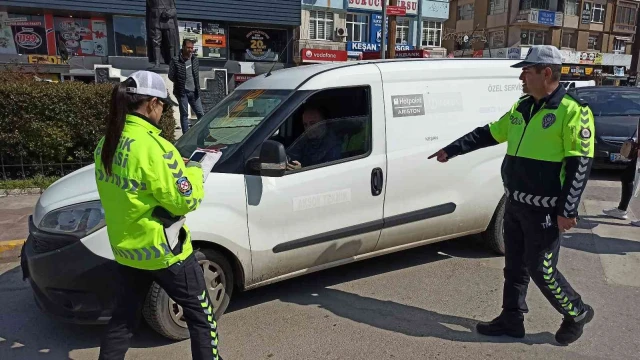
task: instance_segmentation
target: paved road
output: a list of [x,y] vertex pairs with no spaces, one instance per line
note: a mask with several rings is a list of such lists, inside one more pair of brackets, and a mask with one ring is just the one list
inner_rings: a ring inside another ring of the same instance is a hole
[[[492,255],[474,238],[463,238],[393,254],[313,274],[248,292],[235,297],[230,309],[220,321],[221,350],[225,359],[452,359],[540,359],[633,359],[640,353],[640,314],[636,309],[640,297],[640,229],[631,227],[625,222],[599,217],[601,208],[615,205],[619,198],[619,183],[599,180],[603,176],[598,174],[589,186],[582,207],[583,220],[577,228],[564,236],[559,268],[597,312],[584,337],[576,343],[566,347],[558,346],[552,337],[562,320],[534,286],[530,287],[528,298],[530,312],[526,320],[527,335],[524,340],[478,336],[473,329],[475,322],[492,318],[500,311],[503,259]],[[0,359],[96,359],[102,327],[67,325],[51,320],[36,310],[29,287],[21,279],[16,262],[0,265]],[[189,358],[189,341],[172,343],[156,335],[145,326],[134,339],[127,359],[172,359]],[[640,215],[637,201],[631,211]]]

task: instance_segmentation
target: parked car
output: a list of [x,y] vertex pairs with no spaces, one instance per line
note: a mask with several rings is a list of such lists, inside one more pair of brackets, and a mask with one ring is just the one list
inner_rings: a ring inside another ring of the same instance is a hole
[[619,155],[623,143],[634,136],[640,116],[640,88],[634,87],[608,86],[589,86],[570,89],[569,92],[587,101],[594,115],[595,121],[595,151],[593,168],[622,169],[629,160]]
[[596,84],[594,80],[572,80],[570,81],[560,81],[560,84],[564,86],[566,90],[580,87],[595,86]]
[[[482,234],[493,251],[504,254],[503,231],[504,193],[500,170],[507,143],[477,151],[443,165],[427,157],[469,131],[500,118],[521,95],[520,70],[509,68],[516,60],[500,59],[401,59],[312,65],[280,70],[251,79],[234,90],[175,143],[183,157],[189,157],[198,148],[218,148],[223,154],[204,183],[205,197],[199,208],[186,217],[198,258],[203,268],[216,315],[221,317],[235,291],[247,290],[331,267],[465,235]],[[81,323],[103,323],[108,321],[113,307],[113,259],[97,191],[95,168],[91,165],[60,179],[42,194],[29,221],[29,237],[23,249],[22,267],[41,309],[66,321]],[[180,309],[156,283],[150,287],[143,314],[149,324],[161,334],[174,340],[189,337]],[[310,149],[321,134],[332,137],[332,158],[289,171],[286,166],[292,147],[309,137]],[[319,109],[325,120],[320,128],[305,131],[300,115],[309,107]],[[126,191],[146,191],[138,187]]]

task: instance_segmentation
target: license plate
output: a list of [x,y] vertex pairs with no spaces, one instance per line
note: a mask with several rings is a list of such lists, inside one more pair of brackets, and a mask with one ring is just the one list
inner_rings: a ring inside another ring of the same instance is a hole
[[617,153],[611,153],[610,156],[610,161],[613,162],[627,162],[630,160]]

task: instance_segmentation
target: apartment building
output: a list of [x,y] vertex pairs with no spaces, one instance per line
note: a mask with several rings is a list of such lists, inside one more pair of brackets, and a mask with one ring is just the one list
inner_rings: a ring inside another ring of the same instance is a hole
[[631,49],[636,28],[636,15],[640,2],[635,0],[451,0],[449,18],[444,25],[443,46],[456,57],[489,57],[524,58],[530,46],[543,44],[557,46],[561,51],[564,58],[563,77],[575,79],[599,77],[614,83],[624,82],[631,62]]

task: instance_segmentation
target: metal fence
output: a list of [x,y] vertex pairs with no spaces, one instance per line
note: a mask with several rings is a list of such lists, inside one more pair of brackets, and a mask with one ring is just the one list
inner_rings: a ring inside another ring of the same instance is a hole
[[12,180],[27,179],[35,177],[39,175],[47,177],[62,177],[94,162],[93,158],[87,159],[78,159],[74,162],[66,162],[62,160],[55,162],[47,162],[42,160],[41,156],[39,160],[34,161],[33,158],[26,159],[24,156],[11,156],[5,153],[0,153],[0,179],[5,180]]

